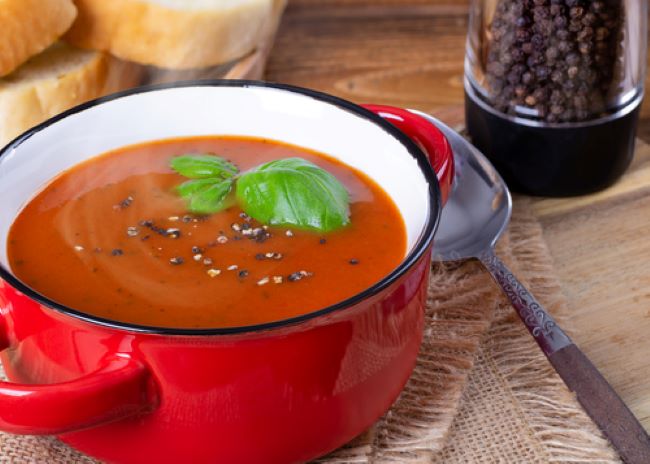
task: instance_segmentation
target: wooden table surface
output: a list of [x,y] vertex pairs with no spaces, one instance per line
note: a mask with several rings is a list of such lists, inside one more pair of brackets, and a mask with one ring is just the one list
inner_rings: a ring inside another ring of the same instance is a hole
[[[358,102],[383,103],[414,108],[433,113],[452,125],[461,123],[463,95],[462,81],[468,0],[290,0],[267,68],[266,79],[314,88]],[[621,182],[606,191],[591,196],[560,200],[536,199],[534,204],[571,309],[575,340],[612,384],[649,431],[650,423],[650,147],[640,142],[634,164]],[[650,97],[643,106],[639,137],[650,142]]]

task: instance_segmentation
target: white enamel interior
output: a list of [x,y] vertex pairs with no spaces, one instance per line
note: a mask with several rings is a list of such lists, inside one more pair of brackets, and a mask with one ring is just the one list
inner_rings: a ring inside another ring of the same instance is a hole
[[[225,135],[257,136],[290,143],[322,152],[362,171],[378,182],[398,206],[407,227],[409,252],[422,234],[429,214],[429,186],[417,163],[402,143],[378,125],[332,104],[286,90],[260,87],[218,87],[198,86],[165,89],[122,97],[84,110],[60,120],[35,134],[0,158],[0,243],[5,244],[11,224],[23,206],[52,179],[65,170],[87,159],[113,149],[141,142],[184,136]],[[6,245],[0,247],[0,263],[8,270]]]

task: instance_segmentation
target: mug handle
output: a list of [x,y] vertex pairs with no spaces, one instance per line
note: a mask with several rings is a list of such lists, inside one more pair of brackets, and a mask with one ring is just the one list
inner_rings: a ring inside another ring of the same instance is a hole
[[[125,354],[118,354],[106,360],[98,370],[80,378],[68,382],[46,385],[20,384],[0,381],[0,431],[16,434],[45,435],[57,435],[128,417],[136,414],[153,410],[157,403],[157,396],[153,382],[146,367],[140,362]],[[0,310],[0,351],[10,347],[10,338],[5,315]]]
[[361,106],[380,116],[395,126],[412,140],[427,156],[433,168],[437,175],[440,188],[442,205],[444,206],[450,193],[454,177],[454,167],[453,152],[448,141],[441,131],[433,124],[427,120],[405,109],[390,106],[366,104]]

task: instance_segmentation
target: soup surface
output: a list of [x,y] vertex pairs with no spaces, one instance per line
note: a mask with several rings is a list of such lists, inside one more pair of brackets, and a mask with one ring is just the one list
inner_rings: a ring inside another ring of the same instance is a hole
[[[406,252],[406,231],[401,215],[388,195],[367,176],[326,156],[288,145],[252,138],[206,137],[168,140],[123,148],[86,161],[63,173],[32,199],[18,215],[9,233],[8,250],[10,266],[17,277],[38,292],[68,307],[107,319],[155,327],[194,328],[236,327],[275,321],[311,312],[351,297],[383,278],[401,262]],[[246,216],[236,205],[210,216],[188,215],[185,201],[176,194],[174,187],[187,180],[168,167],[173,156],[191,153],[213,153],[233,161],[242,171],[275,159],[301,156],[334,174],[350,193],[351,224],[340,230],[325,234],[282,227],[267,227]]]

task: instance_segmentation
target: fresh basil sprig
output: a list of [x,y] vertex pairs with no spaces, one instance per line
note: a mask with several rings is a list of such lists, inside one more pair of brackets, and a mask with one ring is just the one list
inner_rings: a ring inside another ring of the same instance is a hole
[[180,174],[191,179],[177,187],[178,194],[186,200],[190,211],[197,214],[210,214],[224,209],[227,205],[227,196],[231,192],[239,170],[236,166],[221,158],[213,155],[184,155],[171,159],[171,167]]
[[241,174],[235,165],[215,155],[184,155],[173,159],[170,166],[180,174],[191,179],[177,187],[178,194],[186,199],[189,211],[200,214],[210,214],[225,209],[230,203],[228,198],[231,191],[236,187],[236,198],[245,213],[255,219],[265,224],[283,226],[291,226],[323,232],[327,232],[343,227],[350,222],[349,194],[337,178],[327,171],[308,161],[301,158],[288,158],[269,162]]

